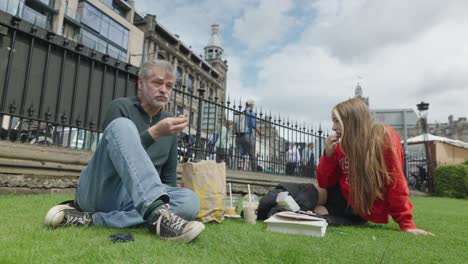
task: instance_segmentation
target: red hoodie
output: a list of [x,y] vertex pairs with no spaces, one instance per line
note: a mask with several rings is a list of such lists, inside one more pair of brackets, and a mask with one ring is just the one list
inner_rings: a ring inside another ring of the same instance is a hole
[[[374,202],[369,214],[360,216],[369,221],[376,223],[388,223],[388,217],[391,216],[399,225],[401,230],[411,229],[416,227],[412,220],[412,212],[413,206],[408,198],[409,194],[409,190],[407,184],[403,171],[403,164],[404,156],[399,136],[393,128],[387,127],[392,135],[392,146],[398,156],[394,158],[390,148],[386,148],[384,156],[387,168],[391,172],[392,183],[387,186],[385,191],[383,200],[378,198]],[[348,160],[337,143],[334,151],[336,152],[331,157],[322,156],[317,169],[317,179],[320,187],[325,188],[335,186],[338,182],[342,193],[352,208],[352,203],[350,200],[350,186],[347,181],[348,171]]]

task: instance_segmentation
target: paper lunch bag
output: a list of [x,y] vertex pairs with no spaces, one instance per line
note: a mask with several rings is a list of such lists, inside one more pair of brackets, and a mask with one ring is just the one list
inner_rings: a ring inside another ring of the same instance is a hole
[[195,163],[189,162],[183,164],[182,181],[182,186],[190,189],[194,191],[199,199],[200,203],[200,210],[197,216],[197,219],[205,222],[215,221],[220,222],[224,219],[224,202],[226,186],[226,172],[225,163],[217,163],[211,160],[203,160]]

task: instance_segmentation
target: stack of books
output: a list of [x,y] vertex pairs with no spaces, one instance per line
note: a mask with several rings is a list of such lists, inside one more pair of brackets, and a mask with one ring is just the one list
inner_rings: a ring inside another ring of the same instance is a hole
[[325,236],[327,225],[328,225],[325,219],[317,217],[312,214],[305,212],[301,211],[297,212],[284,211],[275,214],[265,221],[267,224],[267,231],[280,233],[295,234],[299,234],[312,236],[321,237]]

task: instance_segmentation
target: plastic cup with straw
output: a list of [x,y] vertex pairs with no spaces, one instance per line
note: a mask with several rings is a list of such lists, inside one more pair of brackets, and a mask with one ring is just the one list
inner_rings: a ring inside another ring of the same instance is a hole
[[233,216],[237,215],[236,209],[235,208],[233,204],[233,200],[232,193],[231,183],[229,183],[229,205],[226,199],[226,205],[225,214],[229,216]]
[[256,224],[256,218],[255,209],[253,204],[251,191],[250,184],[248,184],[248,200],[249,198],[248,206],[246,207],[244,207],[244,219],[246,222],[247,223],[252,224]]

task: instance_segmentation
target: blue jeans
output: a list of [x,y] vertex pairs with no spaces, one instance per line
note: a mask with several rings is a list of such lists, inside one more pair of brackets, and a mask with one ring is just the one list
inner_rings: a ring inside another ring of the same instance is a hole
[[139,133],[133,122],[125,118],[117,118],[111,122],[105,130],[102,138],[94,154],[85,169],[81,172],[76,192],[76,201],[83,211],[92,212],[93,224],[98,225],[123,228],[138,225],[145,223],[143,218],[148,208],[155,200],[160,199],[169,204],[174,213],[187,220],[193,220],[199,211],[199,201],[195,193],[188,189],[168,186],[162,183],[157,171],[142,145]]

